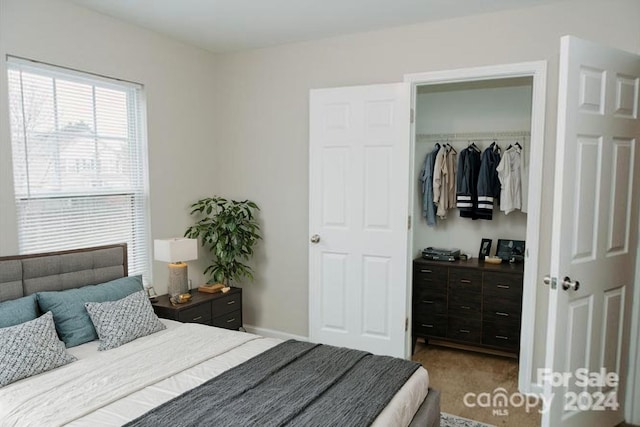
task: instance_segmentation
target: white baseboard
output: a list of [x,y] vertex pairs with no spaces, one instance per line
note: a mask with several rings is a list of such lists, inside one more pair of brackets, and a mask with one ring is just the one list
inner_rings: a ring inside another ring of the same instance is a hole
[[301,336],[297,335],[275,330],[264,328],[257,327],[252,325],[245,324],[244,327],[247,331],[247,332],[266,337],[282,339],[283,340],[294,339],[300,341],[309,341],[309,337]]

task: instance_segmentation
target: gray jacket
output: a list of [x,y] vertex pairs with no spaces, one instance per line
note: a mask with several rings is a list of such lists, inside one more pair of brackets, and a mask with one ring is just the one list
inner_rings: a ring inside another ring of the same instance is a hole
[[436,226],[436,206],[434,202],[433,183],[433,176],[436,157],[440,149],[440,144],[436,144],[433,150],[426,156],[420,176],[419,180],[421,184],[421,190],[423,197],[423,214],[426,219],[427,225],[432,226]]

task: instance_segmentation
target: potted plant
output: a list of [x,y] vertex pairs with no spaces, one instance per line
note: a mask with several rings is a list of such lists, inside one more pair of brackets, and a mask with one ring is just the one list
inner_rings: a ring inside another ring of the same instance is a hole
[[238,281],[245,277],[253,280],[252,268],[242,261],[248,261],[254,253],[254,247],[257,241],[262,238],[260,234],[260,228],[255,215],[260,210],[254,202],[247,200],[242,201],[228,200],[218,196],[202,199],[191,205],[191,214],[199,220],[185,232],[185,237],[194,238],[201,238],[202,246],[207,248],[214,256],[213,264],[209,265],[204,271],[205,275],[209,274],[211,277],[208,283],[222,283],[228,287],[231,281]]

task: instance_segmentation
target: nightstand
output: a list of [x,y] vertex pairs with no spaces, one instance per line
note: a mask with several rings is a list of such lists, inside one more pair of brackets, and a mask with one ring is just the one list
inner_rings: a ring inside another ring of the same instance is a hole
[[243,326],[242,319],[242,288],[231,288],[230,292],[224,293],[219,292],[213,294],[200,292],[196,290],[191,290],[192,296],[191,301],[182,304],[172,305],[167,294],[159,296],[157,301],[152,303],[155,312],[159,317],[178,321],[186,323],[200,323],[228,329],[237,330]]

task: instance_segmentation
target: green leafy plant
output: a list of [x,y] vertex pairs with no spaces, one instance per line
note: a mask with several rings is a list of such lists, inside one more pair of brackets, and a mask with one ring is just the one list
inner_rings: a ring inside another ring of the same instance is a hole
[[238,281],[243,278],[253,279],[252,269],[242,261],[248,261],[254,253],[254,246],[261,237],[256,215],[260,209],[254,202],[246,200],[242,201],[228,200],[219,196],[204,198],[191,205],[191,214],[199,220],[185,232],[185,237],[201,239],[202,246],[207,248],[214,256],[213,264],[209,265],[203,273],[211,275],[210,283],[222,283],[229,285],[230,281]]

